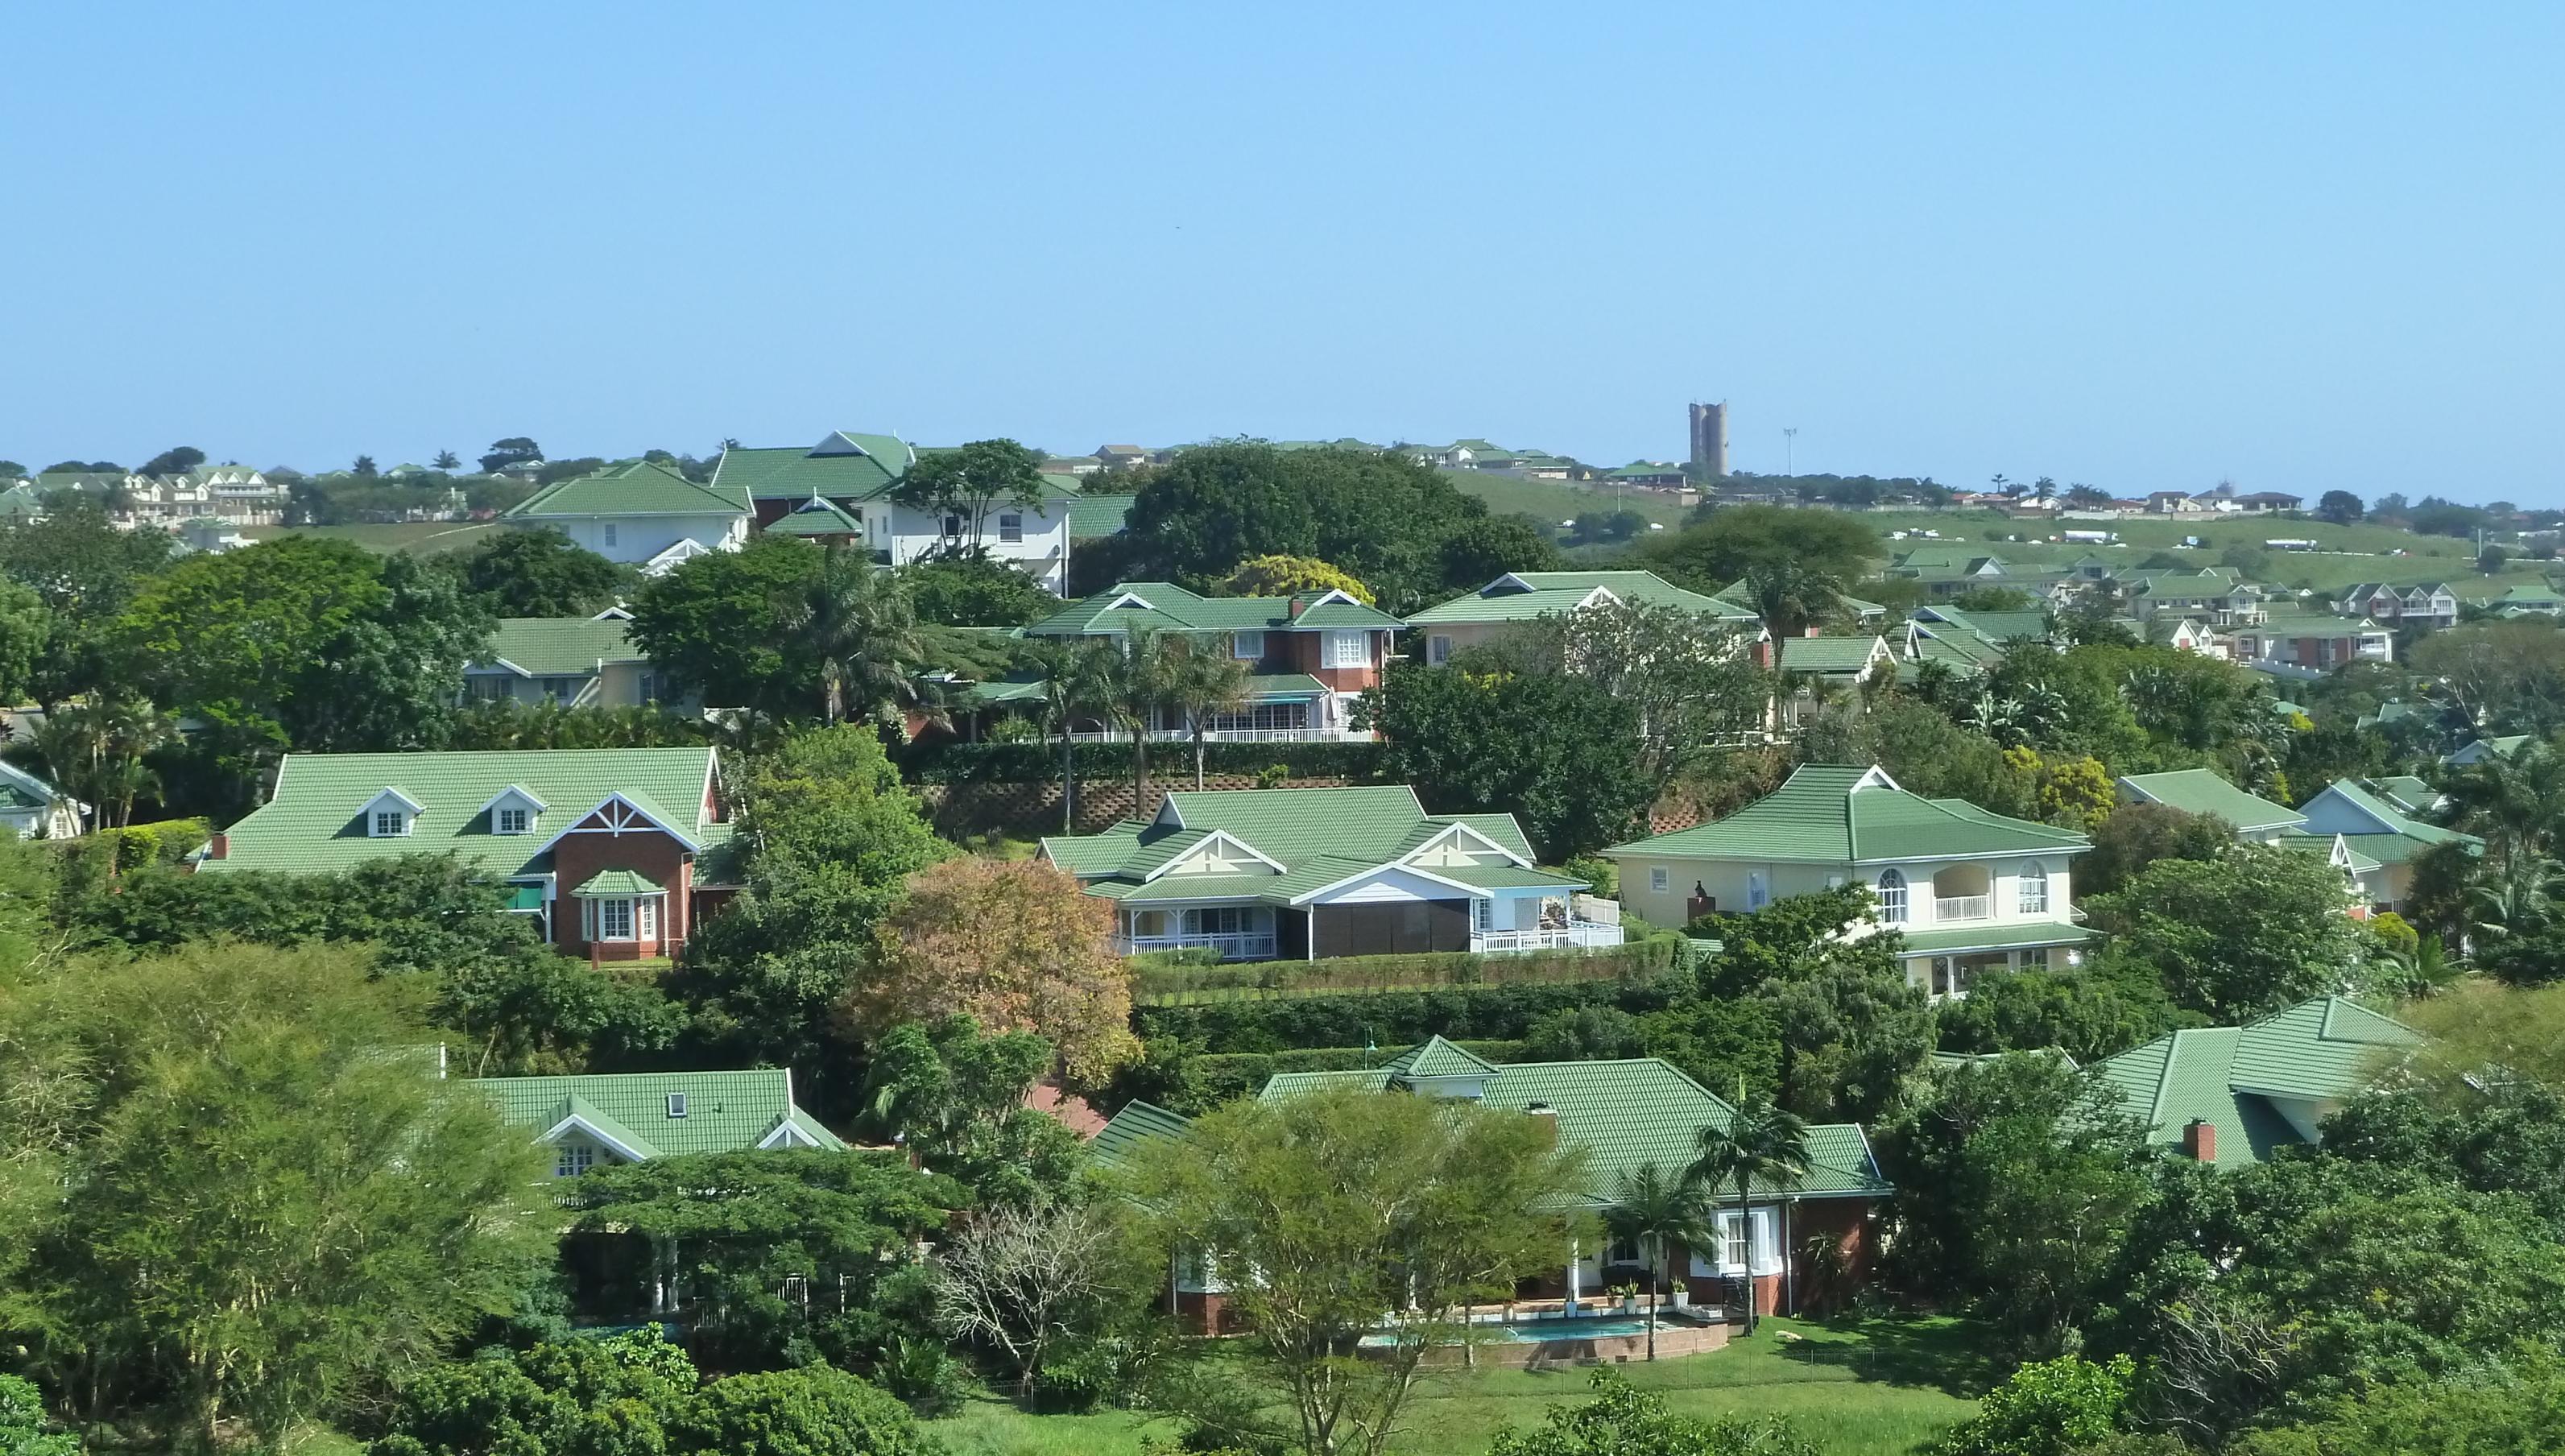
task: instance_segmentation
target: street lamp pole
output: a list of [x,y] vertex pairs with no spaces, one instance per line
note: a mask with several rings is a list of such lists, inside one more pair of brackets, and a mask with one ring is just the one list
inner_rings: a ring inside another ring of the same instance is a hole
[[1785,427],[1783,431],[1785,438],[1785,476],[1795,481],[1795,436],[1798,431],[1796,427]]

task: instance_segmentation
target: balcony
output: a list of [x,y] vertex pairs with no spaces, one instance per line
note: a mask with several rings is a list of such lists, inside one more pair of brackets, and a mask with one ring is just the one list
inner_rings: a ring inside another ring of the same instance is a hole
[[1937,897],[1934,902],[1936,923],[1982,921],[1992,918],[1992,896],[1987,894],[1945,897]]
[[1623,931],[1621,925],[1576,919],[1564,925],[1516,930],[1493,930],[1477,932],[1472,938],[1472,950],[1477,953],[1498,954],[1555,949],[1616,947],[1623,943]]
[[1269,932],[1174,934],[1151,936],[1115,936],[1113,942],[1116,952],[1126,956],[1152,952],[1197,949],[1214,949],[1224,960],[1243,961],[1274,960],[1279,954],[1277,936]]

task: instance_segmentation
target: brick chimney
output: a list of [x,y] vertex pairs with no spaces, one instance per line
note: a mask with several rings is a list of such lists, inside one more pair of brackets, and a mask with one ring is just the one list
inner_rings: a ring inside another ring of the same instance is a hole
[[2203,1164],[2214,1163],[2216,1157],[2216,1137],[2215,1125],[2203,1118],[2195,1118],[2184,1126],[2181,1136],[2181,1148],[2184,1154]]
[[1546,1146],[1554,1148],[1557,1144],[1557,1114],[1555,1108],[1544,1102],[1535,1101],[1526,1105],[1525,1111],[1543,1129]]
[[214,859],[227,858],[228,849],[228,833],[216,833],[211,836],[208,844],[206,857]]

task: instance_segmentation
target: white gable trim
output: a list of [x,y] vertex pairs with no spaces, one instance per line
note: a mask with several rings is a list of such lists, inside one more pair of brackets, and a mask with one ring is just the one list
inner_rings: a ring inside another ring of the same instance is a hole
[[493,669],[504,669],[521,677],[531,678],[535,675],[528,669],[502,656],[494,656],[489,662],[471,664],[467,671],[487,673]]
[[1117,609],[1134,607],[1153,611],[1157,610],[1153,605],[1137,594],[1126,591],[1116,596],[1103,609]]
[[774,1150],[782,1147],[793,1146],[816,1148],[820,1145],[817,1140],[794,1123],[788,1113],[779,1122],[776,1128],[755,1145],[761,1150]]
[[1499,595],[1499,589],[1510,587],[1514,590],[1502,595],[1511,595],[1538,590],[1516,573],[1509,572],[1482,588],[1477,595],[1483,598]]
[[1413,860],[1448,841],[1465,835],[1489,849],[1504,855],[1512,862],[1522,867],[1531,867],[1532,861],[1464,823],[1455,823],[1440,832],[1396,862],[1414,867]]
[[1576,609],[1581,610],[1601,603],[1617,603],[1620,599],[1605,586],[1597,585],[1582,598],[1577,604]]
[[1341,603],[1345,605],[1359,607],[1364,605],[1340,589],[1329,589],[1310,602],[1304,610],[1333,603]]
[[551,850],[572,834],[604,834],[616,836],[626,832],[639,833],[644,832],[628,821],[605,830],[582,830],[578,826],[619,804],[635,820],[676,840],[690,851],[700,849],[700,844],[686,831],[667,825],[617,792],[609,795],[590,808],[572,817],[571,823],[538,848],[536,854]]
[[495,795],[476,810],[476,815],[489,813],[512,798],[523,802],[538,815],[548,811],[549,805],[519,784],[512,783]]
[[[2402,833],[2398,828],[2388,823],[2347,796],[2330,787],[2308,803],[2308,809],[2329,802],[2341,812],[2374,827],[2366,833],[2395,835]],[[2302,818],[2312,821],[2313,817],[2301,810]],[[2344,832],[2334,831],[2338,837]]]
[[1880,765],[1872,765],[1848,792],[1855,792],[1867,789],[1882,788],[1899,792],[1904,792]]
[[1442,877],[1425,868],[1397,861],[1367,867],[1331,883],[1319,886],[1294,897],[1289,903],[1294,906],[1311,904],[1366,879],[1393,873],[1413,876],[1458,891],[1462,897],[1472,899],[1491,898],[1490,891]]
[[647,1161],[643,1154],[603,1131],[577,1113],[572,1113],[538,1136],[536,1142],[549,1144],[557,1142],[568,1131],[579,1130],[630,1162]]
[[1287,871],[1285,866],[1252,846],[1223,830],[1214,830],[1205,839],[1175,855],[1144,876],[1144,882],[1153,881],[1173,871],[1179,866],[1199,856],[1214,845],[1225,844],[1235,847],[1257,860],[1269,866],[1279,875]]

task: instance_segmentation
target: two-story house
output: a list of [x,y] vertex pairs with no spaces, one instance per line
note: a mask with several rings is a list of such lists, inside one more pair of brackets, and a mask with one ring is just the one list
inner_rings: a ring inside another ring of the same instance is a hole
[[1547,616],[1564,616],[1587,607],[1621,602],[1677,607],[1752,634],[1759,630],[1759,619],[1751,607],[1678,588],[1645,570],[1510,572],[1472,593],[1414,613],[1406,622],[1423,637],[1423,659],[1430,665],[1445,665],[1455,652],[1488,643],[1512,627]]
[[2348,853],[2375,866],[2366,870],[2353,866],[2374,910],[2401,910],[2412,892],[2413,861],[2436,847],[2453,843],[2467,846],[2471,853],[2482,849],[2479,839],[2417,819],[2410,796],[2413,779],[2358,782],[2340,779],[2299,807],[2307,838],[2338,843]]
[[2091,934],[2071,918],[2069,861],[2091,846],[2081,834],[1993,814],[1958,799],[1928,799],[1903,790],[1879,767],[1802,765],[1777,790],[1725,819],[1603,850],[1619,867],[1621,905],[1654,924],[1679,925],[1712,911],[1752,912],[1779,898],[1858,883],[1874,895],[1873,925],[1902,931],[1908,980],[1937,998],[1962,995],[1980,971],[2077,964]]
[[1170,793],[1149,821],[1124,821],[1097,835],[1046,837],[1041,855],[1076,877],[1084,891],[1116,903],[1118,947],[1125,953],[1209,948],[1229,960],[1256,961],[1441,951],[1489,953],[1618,945],[1622,934],[1618,922],[1576,913],[1581,880],[1535,868],[1529,845],[1511,815],[1428,816],[1410,788],[1393,786]]
[[2234,660],[2248,664],[2275,664],[2321,672],[2353,662],[2390,662],[2394,660],[2394,632],[2378,621],[2362,617],[2349,617],[2291,607],[2266,609],[2259,621],[2235,629],[2230,638]]
[[811,447],[727,447],[712,477],[713,484],[748,498],[760,528],[834,539],[849,530],[879,565],[900,566],[959,545],[976,545],[995,558],[1017,565],[1053,593],[1064,591],[1072,538],[1071,507],[1082,498],[1074,475],[1045,474],[1038,503],[1001,502],[982,522],[911,505],[893,498],[920,452],[894,435],[834,430]]
[[[1286,597],[1205,598],[1169,583],[1124,583],[1070,605],[1023,630],[1026,638],[1125,637],[1139,629],[1179,635],[1216,646],[1250,669],[1245,703],[1213,722],[1214,737],[1234,739],[1362,739],[1371,735],[1351,723],[1351,704],[1363,692],[1378,685],[1401,620],[1336,590]],[[1172,710],[1163,710],[1152,731],[1167,736],[1182,735],[1186,727]]]
[[2333,604],[2335,611],[2346,616],[2368,617],[2393,627],[2412,629],[2443,628],[2456,624],[2459,608],[2458,600],[2447,582],[2401,588],[2386,584],[2365,583],[2354,586]]
[[487,658],[465,665],[465,701],[488,702],[506,700],[574,706],[633,707],[661,701],[667,697],[646,653],[628,638],[628,613],[613,607],[592,617],[500,618]]
[[212,838],[196,872],[330,872],[414,853],[446,854],[507,884],[511,909],[535,919],[544,938],[565,953],[600,960],[647,959],[679,953],[700,917],[713,912],[738,889],[714,748],[674,748],[326,754],[289,753],[282,762],[270,802]]
[[660,575],[708,551],[736,551],[748,538],[751,505],[745,495],[717,484],[697,484],[676,470],[648,461],[629,461],[544,486],[503,515],[510,524],[558,529],[573,542],[608,560],[637,566],[647,575]]

